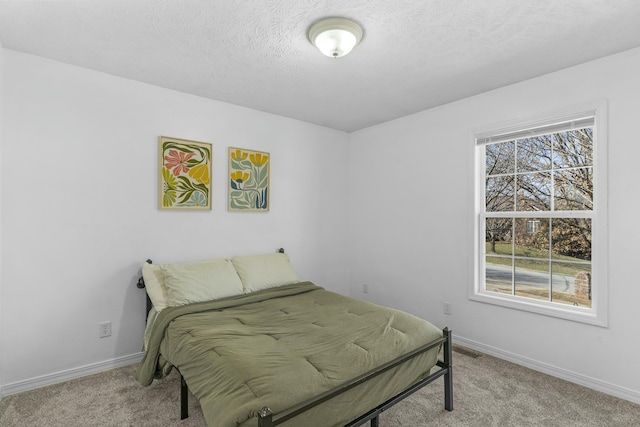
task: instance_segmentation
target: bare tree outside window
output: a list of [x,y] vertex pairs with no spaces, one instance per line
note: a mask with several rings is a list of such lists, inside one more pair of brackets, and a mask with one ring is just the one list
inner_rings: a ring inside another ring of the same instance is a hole
[[490,142],[485,145],[484,225],[485,235],[485,290],[505,294],[591,308],[591,282],[592,214],[594,197],[594,148],[593,125],[574,129],[568,127],[549,133],[540,132],[506,141]]

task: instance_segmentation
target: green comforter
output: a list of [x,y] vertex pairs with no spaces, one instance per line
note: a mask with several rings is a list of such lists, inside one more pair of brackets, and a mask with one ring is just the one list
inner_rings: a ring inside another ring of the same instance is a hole
[[[147,353],[136,372],[136,378],[142,385],[148,385],[156,378],[163,378],[174,365],[180,370],[190,390],[199,400],[209,427],[257,426],[257,410],[267,405],[275,414],[334,387],[441,336],[442,332],[430,323],[409,314],[332,293],[309,282],[303,282],[244,295],[209,302],[169,308],[160,312],[152,326]],[[340,426],[381,403],[427,375],[437,359],[438,347],[288,421],[284,426]]]

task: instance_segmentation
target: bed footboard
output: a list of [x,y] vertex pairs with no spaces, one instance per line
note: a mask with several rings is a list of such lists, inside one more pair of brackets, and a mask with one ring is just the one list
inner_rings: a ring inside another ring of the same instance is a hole
[[450,329],[446,328],[443,331],[443,337],[419,348],[360,376],[342,385],[278,414],[274,414],[268,407],[263,407],[259,412],[258,427],[274,427],[346,391],[407,361],[412,358],[443,343],[443,360],[437,362],[436,366],[440,368],[422,380],[344,426],[347,427],[354,427],[362,425],[370,421],[372,427],[378,427],[378,418],[380,414],[394,405],[442,376],[444,376],[444,392],[445,410],[453,411],[452,345],[452,335]]

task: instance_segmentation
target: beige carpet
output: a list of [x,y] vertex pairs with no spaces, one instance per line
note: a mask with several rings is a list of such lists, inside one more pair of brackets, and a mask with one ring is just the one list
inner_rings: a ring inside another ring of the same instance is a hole
[[[563,426],[640,426],[640,405],[618,399],[486,355],[474,356],[459,348],[454,353],[454,412],[448,412],[443,409],[443,385],[442,378],[380,416],[380,427],[417,426]],[[3,398],[0,402],[0,427],[115,426],[180,426],[185,427],[206,426],[201,411],[194,398],[190,398],[190,418],[179,421],[179,378],[174,375],[147,388],[140,387],[133,378],[134,366],[128,366],[80,379]]]

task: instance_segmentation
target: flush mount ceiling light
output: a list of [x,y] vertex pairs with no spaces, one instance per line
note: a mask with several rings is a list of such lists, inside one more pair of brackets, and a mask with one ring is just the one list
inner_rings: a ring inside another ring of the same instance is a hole
[[309,40],[324,54],[330,57],[337,58],[347,54],[361,41],[363,33],[362,29],[357,23],[345,18],[326,18],[312,25],[309,31]]

